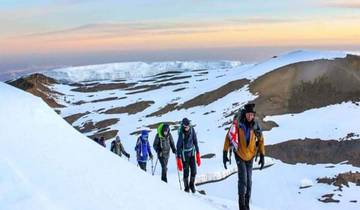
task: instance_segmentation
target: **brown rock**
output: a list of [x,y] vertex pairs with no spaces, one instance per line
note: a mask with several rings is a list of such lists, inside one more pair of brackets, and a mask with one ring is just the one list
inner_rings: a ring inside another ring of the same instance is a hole
[[58,82],[54,79],[38,73],[35,73],[35,74],[12,81],[8,81],[7,83],[13,86],[28,92],[34,95],[39,97],[49,105],[50,107],[55,108],[60,108],[65,107],[65,106],[56,102],[55,98],[63,94],[52,90],[49,88],[51,85],[58,84]]
[[118,107],[110,109],[102,113],[111,114],[115,114],[128,113],[129,115],[144,111],[145,109],[149,107],[156,102],[152,101],[141,101],[139,102],[134,103],[123,107]]

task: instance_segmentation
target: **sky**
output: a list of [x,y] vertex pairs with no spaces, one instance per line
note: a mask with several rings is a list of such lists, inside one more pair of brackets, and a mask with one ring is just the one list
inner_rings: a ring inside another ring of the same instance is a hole
[[263,59],[285,51],[308,48],[314,49],[357,50],[360,45],[360,0],[354,0],[220,0],[107,0],[0,0],[0,74],[52,68],[60,66],[77,65],[123,61],[203,60],[217,60],[222,59],[248,61]]

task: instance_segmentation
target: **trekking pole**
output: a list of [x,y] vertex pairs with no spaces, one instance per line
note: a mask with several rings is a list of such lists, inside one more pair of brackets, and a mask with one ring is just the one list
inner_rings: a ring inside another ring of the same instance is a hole
[[[153,159],[151,157],[151,168],[152,172],[154,168],[153,162]],[[154,175],[153,172],[152,175]]]
[[153,177],[154,176],[154,172],[155,173],[158,160],[158,159],[157,157],[155,164],[154,170],[152,172]]
[[176,165],[178,175],[178,177],[180,189],[181,191],[182,189],[180,177],[180,173],[178,167],[177,166],[177,162]]
[[232,153],[232,149],[230,149],[229,156],[229,163],[231,166],[231,159]]

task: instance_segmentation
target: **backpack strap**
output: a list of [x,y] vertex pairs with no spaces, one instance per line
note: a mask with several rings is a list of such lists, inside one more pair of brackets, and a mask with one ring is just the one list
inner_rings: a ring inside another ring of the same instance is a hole
[[[192,151],[193,153],[193,157],[195,154],[195,147],[194,142],[191,148],[187,149],[183,148],[185,147],[185,141],[184,141],[183,146],[182,152],[183,154],[184,162],[185,160],[185,152],[189,152]],[[191,137],[193,138],[194,136],[194,130],[192,126],[190,129],[191,134],[190,132],[190,134],[191,136],[189,136],[189,140],[190,138]],[[183,140],[185,140],[185,135],[182,131],[183,139]]]

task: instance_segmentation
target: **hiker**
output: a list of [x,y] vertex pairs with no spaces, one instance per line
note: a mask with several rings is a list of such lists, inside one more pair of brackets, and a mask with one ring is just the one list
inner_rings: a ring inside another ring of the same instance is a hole
[[138,164],[142,170],[146,171],[146,167],[148,159],[149,157],[152,161],[153,157],[153,154],[152,156],[150,145],[148,139],[148,131],[146,130],[144,130],[140,133],[142,134],[138,137],[136,145],[135,150],[137,154],[137,158]]
[[[200,166],[201,162],[200,155],[197,138],[194,128],[190,125],[190,120],[185,117],[182,121],[179,131],[179,135],[177,143],[177,160],[176,158],[178,170],[181,171],[183,167],[184,171],[183,176],[184,188],[185,192],[189,192],[189,188],[193,194],[196,192],[195,187],[196,165]],[[191,171],[190,174],[190,183],[189,180],[189,171]]]
[[174,143],[173,138],[170,132],[170,128],[168,124],[164,123],[161,123],[158,127],[157,132],[153,145],[153,147],[156,152],[158,156],[158,161],[159,159],[162,169],[161,176],[161,180],[165,182],[167,182],[167,169],[168,161],[170,154],[170,148],[175,155],[176,153],[176,149]]
[[234,154],[236,162],[238,169],[238,194],[239,210],[250,210],[249,204],[251,196],[253,162],[254,156],[258,153],[260,154],[260,158],[259,162],[260,166],[260,170],[262,170],[264,166],[264,157],[265,153],[264,144],[264,138],[260,127],[255,119],[255,104],[246,104],[239,114],[237,121],[234,121],[229,131],[226,136],[223,151],[223,162],[225,169],[227,168],[226,164],[229,160],[227,156],[228,151],[231,145],[233,146]]
[[105,140],[106,139],[102,136],[99,141],[98,143],[102,146],[106,148]]
[[92,140],[95,142],[99,144],[99,138],[96,137]]
[[126,152],[121,142],[121,140],[119,136],[117,136],[115,140],[113,140],[111,144],[111,148],[110,150],[121,157],[123,153],[128,159],[130,158],[130,154]]

